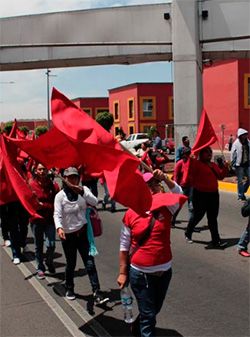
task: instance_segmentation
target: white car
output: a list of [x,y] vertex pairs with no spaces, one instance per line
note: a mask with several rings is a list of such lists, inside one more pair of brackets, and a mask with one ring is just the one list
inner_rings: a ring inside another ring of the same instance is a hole
[[149,139],[147,135],[143,133],[137,133],[129,135],[127,139],[120,142],[122,145],[131,151],[131,150],[133,151],[135,147],[145,142],[149,141]]

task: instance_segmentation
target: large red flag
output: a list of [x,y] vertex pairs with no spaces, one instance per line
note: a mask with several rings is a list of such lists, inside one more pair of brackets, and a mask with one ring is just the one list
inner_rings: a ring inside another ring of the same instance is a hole
[[2,153],[2,159],[4,167],[8,177],[7,182],[9,182],[15,193],[18,198],[22,204],[30,214],[32,216],[40,217],[36,212],[39,206],[38,202],[22,175],[20,169],[18,162],[17,162],[15,153],[16,153],[15,145],[5,140],[4,136],[0,135],[0,145]]
[[120,149],[119,145],[112,135],[107,131],[98,123],[91,117],[85,112],[78,107],[70,100],[60,92],[56,89],[54,87],[52,91],[51,104],[51,109],[53,124],[56,128],[69,137],[73,140],[79,142],[84,141],[93,144],[98,144],[113,147]]
[[33,158],[44,165],[48,168],[56,167],[63,168],[70,166],[76,166],[83,165],[89,173],[104,172],[108,187],[113,198],[125,206],[132,208],[138,213],[142,213],[149,209],[151,204],[151,194],[140,173],[136,171],[140,161],[126,152],[102,145],[85,143],[86,142],[73,142],[65,135],[55,128],[54,128],[34,141],[14,139],[9,139]]
[[201,116],[199,125],[195,142],[192,148],[192,153],[196,154],[198,152],[202,149],[213,144],[218,140],[212,125],[209,119],[205,109],[203,109]]
[[2,150],[0,145],[0,205],[19,200],[8,178],[8,175],[4,166]]

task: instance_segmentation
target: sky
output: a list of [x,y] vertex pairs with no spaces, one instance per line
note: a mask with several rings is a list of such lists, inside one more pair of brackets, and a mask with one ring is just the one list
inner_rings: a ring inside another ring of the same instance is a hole
[[[83,67],[59,68],[51,69],[50,78],[50,88],[55,87],[71,99],[77,97],[99,97],[108,96],[108,89],[136,82],[168,82],[172,81],[172,67],[170,62],[155,62],[135,65],[114,65]],[[46,69],[35,70],[0,72],[0,122],[11,121],[15,119],[47,119],[47,82]],[[0,17],[6,17],[22,15],[95,8],[145,4],[169,2],[171,0],[61,0],[0,0]]]

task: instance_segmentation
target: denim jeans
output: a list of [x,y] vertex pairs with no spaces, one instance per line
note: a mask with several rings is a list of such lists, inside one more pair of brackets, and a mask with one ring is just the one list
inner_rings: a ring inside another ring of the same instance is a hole
[[50,266],[53,262],[54,253],[55,249],[55,226],[53,222],[51,222],[46,224],[36,223],[32,223],[31,226],[34,238],[35,248],[35,257],[37,265],[37,270],[45,271],[45,267],[43,261],[43,252],[44,238],[45,236],[46,254],[46,264]]
[[240,239],[237,245],[237,246],[239,250],[243,250],[247,251],[250,235],[249,237],[250,231],[250,222],[249,222],[246,228],[242,234]]
[[8,212],[8,208],[7,204],[3,204],[5,205],[0,205],[0,213],[1,225],[2,237],[4,241],[10,239],[9,231],[10,224],[9,226]]
[[74,271],[76,266],[77,256],[77,251],[79,252],[84,264],[87,271],[93,292],[100,289],[100,286],[97,272],[93,256],[89,256],[89,243],[87,237],[87,230],[86,225],[83,228],[76,232],[66,234],[66,240],[61,240],[64,252],[66,259],[66,265],[65,276],[66,280],[65,284],[67,289],[74,289]]
[[138,306],[140,317],[140,328],[142,337],[154,337],[155,335],[156,316],[160,311],[162,307],[169,285],[172,275],[172,268],[166,271],[160,276],[151,275],[148,273],[144,273],[137,270],[132,267],[130,269],[130,282],[131,288],[136,298]]
[[238,198],[241,199],[245,199],[245,194],[247,191],[249,186],[250,176],[250,167],[243,167],[239,166],[237,167],[236,168],[237,184],[238,194]]
[[219,209],[219,192],[201,192],[194,189],[193,192],[193,217],[189,221],[185,234],[189,237],[191,237],[194,229],[197,224],[201,221],[205,214],[207,215],[207,219],[210,232],[213,244],[217,244],[220,240],[218,229],[218,224],[217,220]]

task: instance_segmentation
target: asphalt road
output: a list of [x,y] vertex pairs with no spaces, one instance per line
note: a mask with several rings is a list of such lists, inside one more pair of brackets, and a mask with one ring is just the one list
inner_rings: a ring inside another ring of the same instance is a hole
[[[235,246],[241,233],[245,227],[247,221],[240,216],[240,205],[235,195],[228,193],[221,193],[221,206],[219,219],[220,236],[228,241],[228,247],[223,250],[211,250],[205,249],[210,238],[209,232],[206,228],[206,218],[201,222],[202,232],[194,234],[194,244],[187,244],[184,239],[184,230],[187,218],[186,206],[178,217],[179,222],[176,228],[172,230],[173,270],[173,276],[163,308],[157,319],[157,336],[181,336],[188,337],[213,336],[242,337],[249,336],[250,321],[249,308],[249,259],[239,256]],[[33,254],[34,246],[30,235],[29,244],[30,252],[26,254],[26,261],[18,266],[12,264],[9,254],[10,248],[1,248],[1,329],[0,333],[1,337],[33,336],[52,336],[56,337],[69,336],[129,336],[129,329],[122,319],[122,311],[119,299],[119,292],[116,282],[118,267],[119,236],[121,221],[125,210],[121,206],[119,211],[113,214],[107,210],[100,212],[104,226],[104,233],[97,241],[99,255],[95,257],[102,289],[110,296],[111,302],[105,307],[93,307],[91,300],[91,291],[89,282],[79,256],[75,280],[76,301],[68,301],[63,297],[64,291],[63,283],[65,262],[60,242],[57,242],[56,255],[56,262],[57,272],[53,277],[49,276],[44,280],[38,281],[35,277],[34,258]]]

